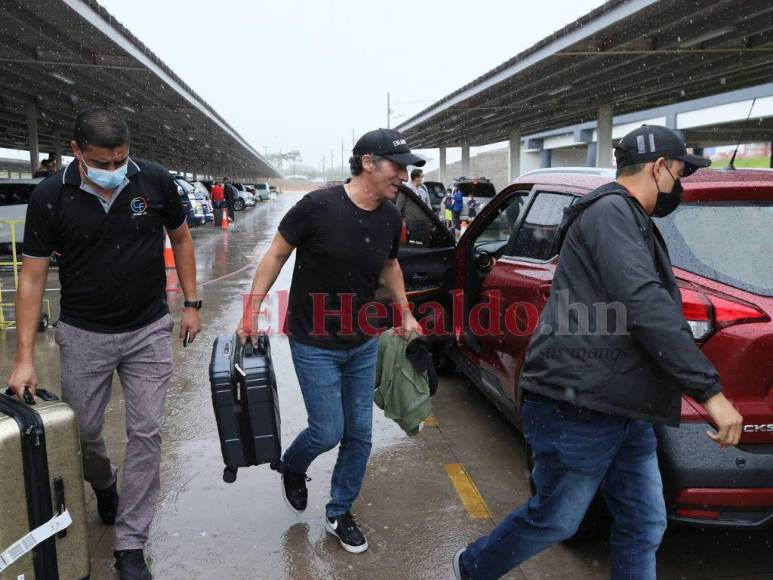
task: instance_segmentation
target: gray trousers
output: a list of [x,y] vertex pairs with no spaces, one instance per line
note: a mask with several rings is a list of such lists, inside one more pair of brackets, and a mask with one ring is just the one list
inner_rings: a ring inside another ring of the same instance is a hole
[[108,457],[102,432],[106,407],[110,401],[113,373],[117,371],[122,385],[125,402],[127,436],[128,440],[120,490],[120,500],[116,523],[116,550],[144,548],[158,499],[160,486],[161,432],[167,383],[173,371],[171,332],[174,323],[169,313],[160,319],[138,330],[115,334],[106,334],[87,331],[61,322],[56,326],[55,339],[60,348],[62,399],[73,408],[79,422],[85,479],[98,489],[104,489],[115,483],[117,471]]

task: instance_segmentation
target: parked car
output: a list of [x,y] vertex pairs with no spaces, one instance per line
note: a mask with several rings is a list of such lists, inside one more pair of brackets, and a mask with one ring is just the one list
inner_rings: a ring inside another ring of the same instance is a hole
[[175,179],[181,203],[186,213],[186,222],[190,228],[197,227],[205,223],[205,219],[202,206],[196,198],[195,193],[191,190],[186,190],[179,180]]
[[446,192],[446,188],[442,182],[434,181],[424,181],[423,183],[429,193],[432,209],[437,213],[440,209]]
[[253,185],[255,189],[257,197],[259,197],[260,201],[268,201],[270,198],[270,187],[268,183],[263,182],[259,182]]
[[[0,222],[8,220],[25,220],[29,196],[34,189],[43,179],[39,178],[31,179],[0,179]],[[0,252],[9,254],[12,252],[11,245],[11,225],[6,223],[0,223],[0,248]],[[20,253],[24,234],[24,223],[15,225],[15,233],[17,249]]]
[[[712,428],[703,407],[687,396],[682,397],[682,425],[678,428],[656,426],[660,459],[669,520],[689,525],[735,529],[761,528],[773,524],[773,403],[770,395],[773,382],[773,271],[769,257],[773,255],[773,171],[718,171],[704,169],[683,180],[683,202],[673,214],[656,222],[668,246],[683,299],[683,311],[698,346],[719,371],[725,394],[745,417],[740,445],[723,451],[705,435]],[[452,237],[442,237],[442,226],[436,216],[423,209],[409,190],[399,194],[410,198],[403,211],[406,221],[405,250],[399,255],[410,299],[421,308],[429,299],[444,304],[446,313],[451,311],[449,302],[452,291],[465,296],[464,315],[449,328],[451,345],[442,350],[452,361],[520,430],[522,395],[517,385],[530,338],[529,332],[494,335],[470,331],[469,312],[495,292],[500,298],[495,314],[501,321],[510,304],[531,303],[538,312],[546,305],[558,259],[555,235],[565,208],[595,188],[614,179],[613,171],[583,168],[557,171],[546,169],[524,174],[490,201],[454,247]],[[529,326],[517,309],[515,324],[525,330]]]
[[192,181],[191,184],[197,191],[203,195],[211,206],[213,205],[212,203],[210,191],[208,186],[202,181]]
[[484,177],[474,178],[461,177],[453,181],[463,193],[464,201],[464,207],[461,214],[461,219],[465,220],[469,220],[469,210],[467,202],[471,193],[478,203],[476,210],[478,216],[485,207],[496,195],[496,190],[491,181]]
[[[174,176],[177,183],[189,196],[193,195],[193,205],[194,209],[192,221],[196,222],[197,226],[215,221],[212,205],[207,193],[206,195],[200,190],[181,176]],[[197,207],[201,209],[200,214],[197,211]],[[203,215],[203,221],[200,220]]]
[[256,206],[256,197],[246,189],[245,185],[241,183],[233,183],[233,184],[237,191],[237,198],[234,203],[235,210],[240,211]]
[[272,199],[276,199],[281,192],[281,189],[276,186],[272,185],[269,186],[269,190],[270,198]]

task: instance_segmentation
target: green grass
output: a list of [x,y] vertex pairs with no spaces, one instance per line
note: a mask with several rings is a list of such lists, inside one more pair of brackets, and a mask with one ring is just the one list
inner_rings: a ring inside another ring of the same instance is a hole
[[[740,157],[736,158],[734,166],[737,168],[770,168],[770,159],[767,157],[746,157],[748,158]],[[717,168],[726,166],[729,160],[730,159],[723,159],[721,160],[713,160],[712,167]]]

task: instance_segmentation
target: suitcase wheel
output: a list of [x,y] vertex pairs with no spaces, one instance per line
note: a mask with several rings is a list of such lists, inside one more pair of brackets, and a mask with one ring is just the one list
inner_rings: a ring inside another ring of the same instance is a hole
[[230,484],[235,482],[237,477],[237,472],[238,468],[236,467],[227,466],[224,470],[223,475],[223,481]]

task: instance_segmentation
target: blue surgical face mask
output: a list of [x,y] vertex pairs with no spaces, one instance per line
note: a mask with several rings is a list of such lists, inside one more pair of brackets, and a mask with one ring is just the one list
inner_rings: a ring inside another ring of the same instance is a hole
[[81,159],[82,164],[90,181],[102,188],[111,190],[116,188],[123,183],[127,173],[128,163],[114,170],[106,170],[90,167]]

